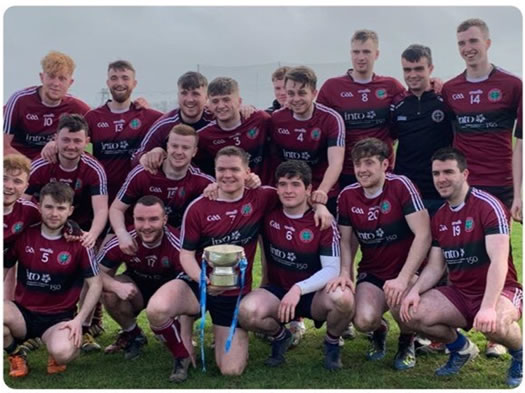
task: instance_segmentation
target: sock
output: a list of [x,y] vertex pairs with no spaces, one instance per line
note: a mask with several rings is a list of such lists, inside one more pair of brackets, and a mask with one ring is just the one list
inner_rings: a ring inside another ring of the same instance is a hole
[[374,333],[383,333],[387,331],[388,326],[384,319],[381,319],[381,322],[380,327],[378,327],[375,331],[374,329]]
[[10,345],[5,348],[4,347],[5,352],[9,355],[15,355],[18,350],[18,344],[15,339],[13,341]]
[[456,340],[448,344],[446,344],[446,346],[451,352],[458,351],[462,350],[468,342],[465,336],[460,333],[461,332],[456,332],[457,336]]
[[171,320],[162,327],[155,327],[150,325],[151,329],[156,336],[163,342],[175,358],[186,358],[190,356],[182,340],[181,335],[181,329],[179,321],[175,320]]
[[401,343],[409,345],[413,343],[415,339],[415,334],[411,333],[400,333],[398,342]]
[[278,332],[274,335],[273,336],[274,340],[281,340],[285,337],[286,329],[285,330],[284,326],[281,326]]
[[325,343],[332,345],[339,345],[339,336],[337,336],[331,335],[327,330],[325,337]]
[[508,349],[509,354],[513,357],[513,359],[517,360],[521,360],[523,357],[522,350],[522,346],[520,349],[514,350]]
[[123,329],[123,331],[127,333],[129,336],[130,337],[135,337],[142,333],[142,332],[139,326],[135,323],[134,323],[128,328]]

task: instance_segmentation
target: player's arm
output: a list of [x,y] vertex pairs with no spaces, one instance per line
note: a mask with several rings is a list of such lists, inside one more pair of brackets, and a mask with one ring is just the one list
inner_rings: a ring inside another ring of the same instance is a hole
[[14,137],[14,135],[12,134],[8,134],[4,133],[3,141],[4,151],[4,155],[11,154],[22,154],[12,146],[12,141]]
[[180,252],[180,259],[181,265],[185,273],[194,281],[198,283],[200,282],[201,269],[200,265],[196,259],[196,254],[195,250],[191,250],[181,249]]
[[51,140],[46,143],[40,154],[42,158],[50,162],[55,163],[58,161],[58,150],[57,145],[55,140]]
[[424,209],[404,216],[408,225],[414,236],[410,249],[403,267],[398,275],[395,279],[386,281],[383,287],[387,303],[391,307],[399,305],[403,294],[407,288],[412,278],[423,261],[427,254],[431,244],[431,233],[429,216],[427,210]]
[[167,152],[161,147],[156,147],[151,150],[142,154],[139,160],[139,164],[143,166],[147,171],[153,174],[156,174],[158,170],[162,165],[163,161],[167,158]]
[[100,236],[106,225],[108,217],[108,194],[104,195],[92,195],[91,200],[94,216],[91,227],[89,232],[83,234],[82,241],[82,245],[88,248],[90,248],[94,246],[98,237]]
[[350,288],[353,293],[354,289],[354,280],[353,273],[354,269],[353,264],[354,263],[350,240],[351,240],[353,231],[351,226],[342,225],[338,225],[341,238],[340,239],[340,248],[341,252],[340,263],[339,276],[329,281],[326,285],[326,292],[335,291],[339,286],[343,292],[346,288]]
[[112,227],[116,235],[119,242],[119,246],[122,251],[127,255],[134,255],[137,250],[137,244],[129,233],[126,228],[125,221],[125,212],[130,206],[117,198],[114,199],[109,210],[109,219]]
[[321,230],[329,229],[334,220],[333,216],[324,204],[317,203],[313,203],[311,206],[314,212],[314,218],[315,226]]
[[263,242],[263,237],[260,235],[258,240],[259,244],[260,255],[261,269],[261,278],[260,287],[261,287],[268,284],[267,261],[265,253],[265,250]]
[[331,189],[337,182],[343,167],[345,148],[338,146],[332,146],[327,149],[328,166],[324,174],[323,179],[317,190],[312,193],[312,201],[325,204],[328,200],[328,194]]
[[513,219],[518,222],[523,222],[522,209],[522,190],[523,170],[522,166],[523,158],[522,139],[516,138],[515,144],[513,152],[512,162],[513,174],[513,185],[514,193],[513,200],[511,208],[511,214]]

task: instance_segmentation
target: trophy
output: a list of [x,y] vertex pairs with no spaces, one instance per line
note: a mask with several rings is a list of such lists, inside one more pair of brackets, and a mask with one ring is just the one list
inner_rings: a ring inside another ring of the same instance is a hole
[[238,283],[238,275],[235,271],[235,269],[241,260],[245,256],[243,247],[229,244],[224,244],[205,247],[203,256],[206,261],[213,269],[209,277],[211,285],[223,289],[229,289],[237,287]]

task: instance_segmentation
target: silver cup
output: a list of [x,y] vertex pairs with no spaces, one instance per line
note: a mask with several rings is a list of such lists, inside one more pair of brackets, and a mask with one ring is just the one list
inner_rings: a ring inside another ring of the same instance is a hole
[[238,275],[234,269],[245,255],[243,247],[229,244],[209,246],[204,249],[204,258],[209,265],[213,268],[212,272],[209,277],[211,286],[218,287],[225,289],[228,288],[237,287],[238,283]]

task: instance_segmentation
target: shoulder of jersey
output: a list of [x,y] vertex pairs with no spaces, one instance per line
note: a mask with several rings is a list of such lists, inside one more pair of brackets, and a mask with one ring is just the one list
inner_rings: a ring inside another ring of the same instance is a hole
[[496,66],[495,65],[495,70],[498,72],[511,79],[515,79],[515,81],[521,84],[521,78],[517,75],[500,67]]

